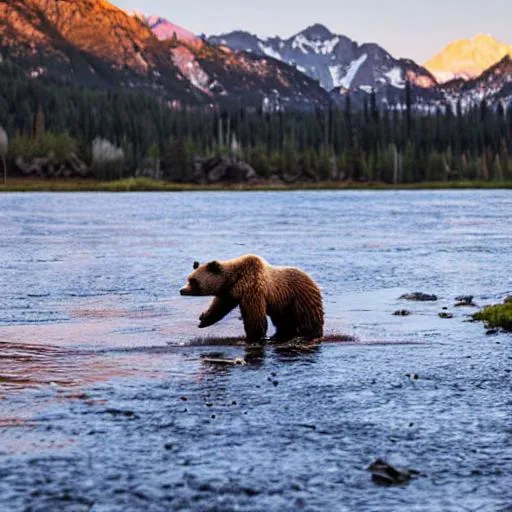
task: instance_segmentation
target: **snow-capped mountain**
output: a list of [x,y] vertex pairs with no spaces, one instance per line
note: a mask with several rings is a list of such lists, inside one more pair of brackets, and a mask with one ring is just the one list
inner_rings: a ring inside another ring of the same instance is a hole
[[311,77],[319,81],[323,88],[329,91],[338,88],[356,90],[360,89],[367,92],[373,89],[378,91],[388,86],[403,89],[407,79],[415,86],[422,88],[431,88],[437,85],[435,78],[426,70],[411,60],[394,58],[379,45],[372,43],[359,44],[343,35],[333,34],[327,27],[316,23],[288,39],[277,37],[263,39],[247,32],[237,31],[217,36],[211,36],[208,40],[213,44],[226,46],[235,51],[246,51],[258,55],[265,55],[289,64]]
[[46,80],[50,83],[73,84],[98,88],[120,88],[140,89],[173,102],[196,104],[228,101],[249,106],[274,105],[296,108],[312,108],[325,106],[332,100],[342,100],[349,90],[356,104],[374,90],[383,106],[404,104],[406,82],[411,83],[412,100],[426,109],[460,102],[465,108],[483,100],[507,103],[512,97],[512,60],[507,56],[475,79],[452,81],[440,86],[429,72],[411,60],[394,58],[377,44],[358,44],[344,36],[334,34],[322,25],[314,25],[288,39],[275,38],[261,39],[246,32],[234,32],[205,41],[186,30],[162,18],[133,16],[104,0],[0,0],[0,75],[4,65],[15,65],[31,80]]
[[425,67],[437,78],[439,82],[445,82],[454,79],[461,78],[466,80],[478,77],[482,73],[489,68],[500,61],[507,55],[512,56],[512,45],[505,44],[496,40],[493,36],[485,34],[479,34],[471,39],[458,40],[451,43],[426,63]]

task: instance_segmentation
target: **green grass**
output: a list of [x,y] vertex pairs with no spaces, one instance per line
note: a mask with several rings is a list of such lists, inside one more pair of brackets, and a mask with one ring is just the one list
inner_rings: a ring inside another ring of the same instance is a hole
[[473,317],[476,320],[485,322],[486,326],[490,328],[501,328],[512,332],[512,302],[507,302],[503,304],[488,306],[478,313],[474,314]]
[[462,181],[430,182],[396,185],[380,183],[330,182],[283,184],[268,184],[264,183],[252,185],[201,185],[174,183],[143,178],[128,178],[120,180],[107,182],[94,180],[62,180],[20,179],[8,179],[7,184],[0,183],[0,192],[113,192],[168,191],[172,192],[183,191],[274,191],[297,190],[413,190],[466,189],[512,189],[512,181]]

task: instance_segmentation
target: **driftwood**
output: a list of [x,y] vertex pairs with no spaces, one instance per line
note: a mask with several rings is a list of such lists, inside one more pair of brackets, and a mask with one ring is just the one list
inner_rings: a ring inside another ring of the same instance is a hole
[[247,364],[245,360],[242,358],[228,359],[220,358],[208,357],[204,357],[200,360],[205,363],[221,365],[243,365]]

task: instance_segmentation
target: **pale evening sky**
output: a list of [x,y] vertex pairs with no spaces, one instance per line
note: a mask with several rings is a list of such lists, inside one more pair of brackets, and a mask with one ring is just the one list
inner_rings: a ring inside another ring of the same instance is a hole
[[421,64],[438,52],[449,42],[455,39],[470,38],[479,33],[488,33],[505,43],[512,44],[512,0],[432,0],[428,2],[413,0],[368,0],[360,1],[320,0],[252,0],[248,2],[237,0],[183,0],[179,1],[155,0],[110,0],[124,10],[139,10],[145,14],[157,14],[195,33],[218,34],[238,29],[243,29],[262,36],[278,35],[288,37],[314,23],[322,23],[335,33],[343,34],[359,42],[377,42],[394,56],[412,58]]

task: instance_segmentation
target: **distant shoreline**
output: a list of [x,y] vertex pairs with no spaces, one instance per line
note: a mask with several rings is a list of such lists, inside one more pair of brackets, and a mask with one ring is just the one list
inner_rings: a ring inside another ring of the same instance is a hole
[[512,189],[512,181],[462,181],[428,182],[404,184],[367,183],[347,182],[330,182],[279,184],[274,183],[209,185],[187,184],[158,181],[145,178],[129,178],[121,180],[107,182],[92,180],[56,180],[8,179],[7,184],[0,183],[0,192],[77,192],[156,192],[239,191],[292,191],[323,190],[428,190],[461,189]]

